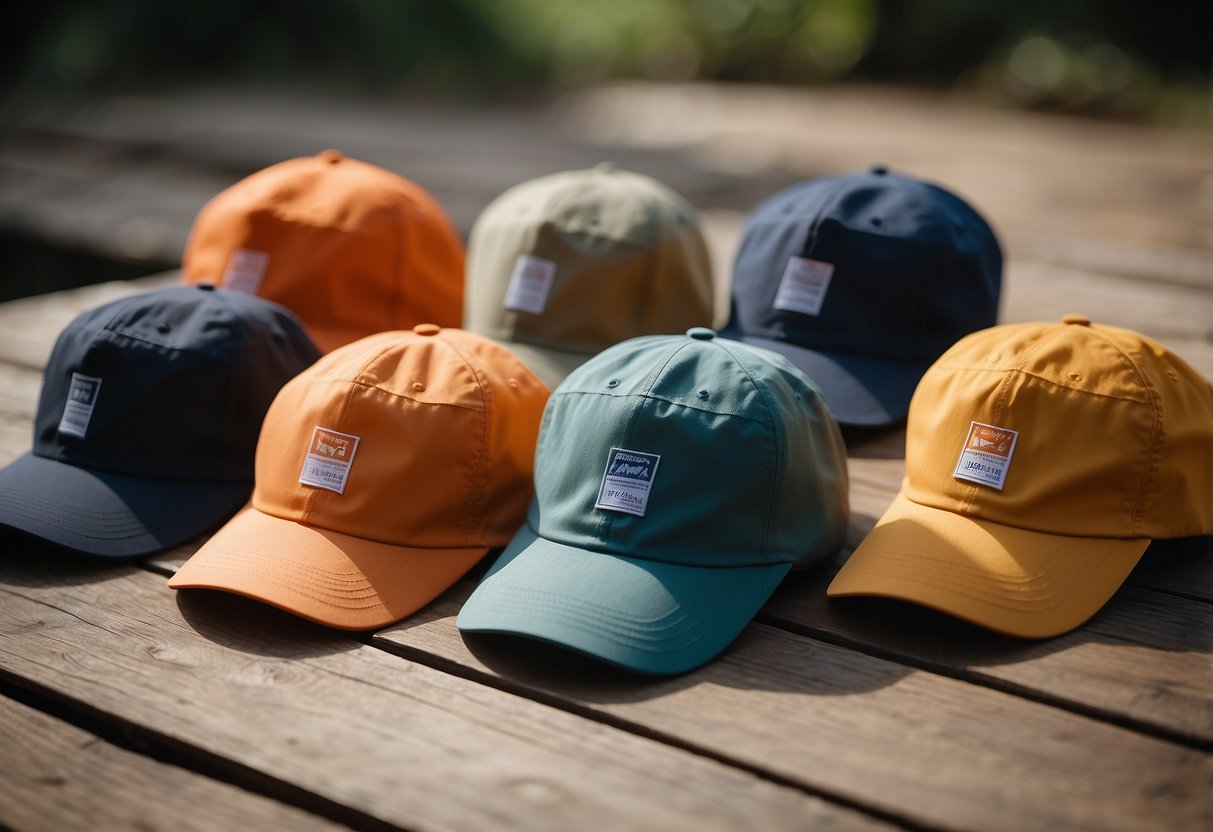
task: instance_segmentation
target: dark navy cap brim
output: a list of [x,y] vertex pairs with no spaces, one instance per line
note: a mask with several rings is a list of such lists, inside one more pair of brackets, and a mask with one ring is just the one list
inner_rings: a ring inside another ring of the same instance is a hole
[[932,362],[889,361],[816,351],[773,339],[725,334],[733,339],[781,354],[803,372],[820,388],[832,414],[840,424],[858,427],[881,427],[896,424],[905,420],[912,395],[919,381]]
[[222,524],[246,502],[252,489],[250,483],[204,483],[143,479],[75,466],[27,453],[0,471],[0,524],[82,554],[118,558],[134,558],[176,547]]

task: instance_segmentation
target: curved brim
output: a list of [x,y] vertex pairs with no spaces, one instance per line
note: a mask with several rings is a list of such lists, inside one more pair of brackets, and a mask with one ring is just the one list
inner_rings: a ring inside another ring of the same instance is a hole
[[748,567],[714,568],[693,567],[592,552],[543,539],[525,525],[460,610],[456,624],[461,631],[514,634],[544,640],[634,671],[664,675],[686,672],[712,659],[740,634],[791,568],[788,563]]
[[246,501],[252,488],[248,483],[200,483],[143,479],[76,466],[26,453],[0,472],[0,524],[82,554],[104,557],[130,558],[148,555],[178,546],[220,525]]
[[730,338],[779,353],[788,359],[820,388],[832,414],[840,424],[861,427],[881,427],[898,423],[906,419],[910,400],[919,381],[932,362],[886,361],[810,350],[790,343],[759,337],[729,334]]
[[901,494],[840,570],[826,592],[830,597],[868,595],[911,601],[1011,636],[1037,638],[1059,635],[1085,622],[1113,596],[1145,551],[1150,540],[1059,536],[1020,529],[921,505]]
[[346,630],[369,630],[392,624],[420,609],[456,582],[489,551],[486,547],[461,549],[427,549],[407,547],[364,539],[268,515],[247,506],[195,553],[167,583],[173,589],[215,589],[239,594],[277,607],[321,624]]

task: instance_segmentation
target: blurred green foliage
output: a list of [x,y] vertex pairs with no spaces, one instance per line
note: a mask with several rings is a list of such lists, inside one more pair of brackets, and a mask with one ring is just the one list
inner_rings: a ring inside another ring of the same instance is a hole
[[455,0],[351,0],[338,4],[316,0],[210,0],[196,4],[138,0],[107,4],[77,0],[8,0],[6,25],[0,32],[0,76],[9,96],[71,95],[83,92],[146,89],[171,84],[239,81],[326,84],[337,87],[483,97],[627,77],[667,80],[712,79],[788,83],[854,79],[960,88],[994,100],[1094,114],[1185,122],[1208,120],[1213,4],[1178,0],[1092,0],[995,2],[990,0]]

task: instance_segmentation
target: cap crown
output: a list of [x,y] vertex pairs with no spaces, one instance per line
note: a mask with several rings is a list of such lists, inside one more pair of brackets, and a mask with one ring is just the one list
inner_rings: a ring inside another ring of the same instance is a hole
[[[468,332],[421,325],[411,332],[390,332],[369,336],[329,354],[282,389],[268,412],[257,452],[256,481],[251,504],[264,513],[316,527],[381,542],[416,547],[449,548],[504,545],[521,524],[530,495],[534,445],[548,389],[502,347]],[[317,430],[358,440],[341,461],[349,460],[342,492],[299,482],[309,455],[327,452],[317,445]]]
[[[594,551],[687,565],[722,567],[786,562],[803,563],[832,554],[843,542],[848,514],[845,451],[839,431],[812,382],[780,356],[733,342],[681,336],[649,336],[626,341],[600,354],[574,372],[557,388],[544,414],[535,464],[536,494],[530,521],[542,538]],[[612,449],[659,456],[644,516],[595,507]]]
[[[931,362],[964,334],[995,324],[1001,283],[1002,256],[996,239],[988,224],[967,203],[942,188],[877,168],[871,171],[806,181],[784,190],[759,205],[747,220],[735,265],[729,332],[789,342],[810,349],[871,358]],[[832,266],[832,273],[817,315],[780,307],[775,302],[791,258],[805,258]]]
[[[1013,526],[1059,535],[1126,538],[1164,538],[1213,533],[1213,393],[1208,382],[1170,351],[1140,334],[1116,327],[1092,325],[1077,316],[1067,324],[1030,323],[997,327],[967,336],[941,357],[923,378],[911,402],[907,428],[907,496],[916,503]],[[1001,490],[953,476],[973,421],[1018,433]]]
[[[689,327],[712,323],[714,294],[710,263],[695,211],[683,198],[649,177],[604,166],[592,169],[559,173],[526,182],[507,191],[487,206],[475,224],[469,238],[465,327],[492,338],[588,354],[638,335],[680,332]],[[507,290],[520,257],[526,255],[555,264],[543,311],[538,314],[506,308]]]
[[[321,155],[288,160],[256,172],[214,197],[197,216],[183,256],[183,280],[250,289],[295,311],[310,329],[345,333],[344,342],[379,331],[407,328],[423,321],[458,327],[462,317],[464,250],[456,230],[437,201],[421,187],[389,171],[329,151]],[[250,251],[254,260],[251,277],[241,277],[240,258]]]
[[[59,335],[48,362],[35,420],[33,454],[74,465],[144,478],[202,482],[251,482],[254,452],[262,420],[278,388],[320,356],[298,322],[287,310],[258,298],[199,287],[171,287],[113,301],[78,315]],[[83,437],[61,429],[76,375],[99,381]]]

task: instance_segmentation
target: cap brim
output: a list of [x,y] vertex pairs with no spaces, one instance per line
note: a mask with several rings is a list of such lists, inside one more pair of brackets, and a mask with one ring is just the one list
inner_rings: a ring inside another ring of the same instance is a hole
[[1121,586],[1151,541],[1145,539],[1073,537],[1041,533],[961,515],[915,503],[901,493],[844,565],[826,591],[832,597],[864,595],[887,597],[917,603],[1005,634],[1029,639],[1059,635],[1080,625],[1097,612]]
[[145,556],[178,546],[222,524],[247,500],[252,487],[249,483],[202,483],[144,479],[76,466],[27,453],[0,471],[0,524],[82,554],[116,558]]
[[740,634],[789,571],[791,564],[721,568],[694,567],[592,552],[540,538],[528,525],[523,527],[461,609],[456,622],[460,631],[514,634],[544,640],[638,672],[665,675],[686,672],[712,659]]
[[350,630],[376,629],[400,620],[420,609],[456,582],[489,551],[486,547],[459,549],[413,548],[364,539],[275,517],[247,506],[198,550],[167,583],[173,589],[215,589],[239,594],[277,607],[323,625]]
[[861,427],[880,427],[898,423],[906,419],[910,400],[919,381],[933,362],[887,361],[811,350],[778,340],[726,333],[727,337],[781,354],[809,377],[821,390],[833,416],[840,424]]

